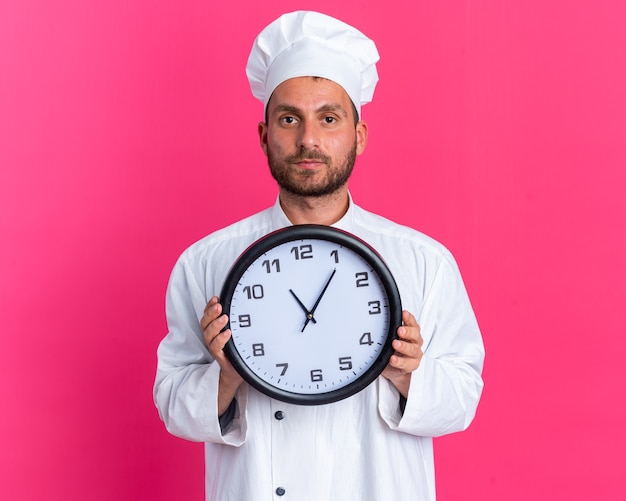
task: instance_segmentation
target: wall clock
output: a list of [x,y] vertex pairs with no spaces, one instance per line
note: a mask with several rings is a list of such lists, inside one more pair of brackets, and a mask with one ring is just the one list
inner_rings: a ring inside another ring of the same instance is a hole
[[226,355],[245,381],[268,396],[285,402],[306,405],[328,404],[348,397],[368,386],[385,368],[393,351],[391,344],[401,323],[401,304],[398,288],[392,275],[383,260],[372,247],[352,234],[329,226],[309,225],[295,225],[271,233],[256,241],[237,259],[229,271],[220,296],[224,312],[228,315],[232,336],[225,348]]

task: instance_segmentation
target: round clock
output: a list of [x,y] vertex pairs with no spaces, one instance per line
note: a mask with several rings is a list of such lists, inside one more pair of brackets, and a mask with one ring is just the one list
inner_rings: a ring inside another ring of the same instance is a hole
[[224,350],[232,364],[246,382],[267,395],[285,402],[306,405],[326,404],[346,398],[365,388],[382,372],[394,350],[391,344],[401,323],[401,303],[398,289],[390,270],[374,249],[355,236],[332,227],[315,225],[295,225],[271,233],[256,241],[238,258],[228,273],[220,296],[224,312],[228,315],[232,335]]

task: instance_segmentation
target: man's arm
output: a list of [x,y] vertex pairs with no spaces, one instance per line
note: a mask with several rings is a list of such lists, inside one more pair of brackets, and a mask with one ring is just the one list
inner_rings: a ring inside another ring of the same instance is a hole
[[[191,441],[226,443],[232,445],[241,445],[245,440],[246,428],[244,420],[248,392],[240,390],[235,406],[235,426],[230,426],[225,434],[219,418],[227,409],[240,385],[235,379],[228,379],[217,359],[221,357],[222,364],[226,360],[221,351],[224,342],[219,334],[227,319],[221,313],[221,306],[214,300],[207,305],[206,287],[213,287],[204,281],[203,263],[192,262],[183,255],[172,272],[166,296],[166,312],[169,332],[161,342],[157,351],[158,363],[154,389],[154,400],[160,415],[170,433]],[[201,323],[207,327],[213,341],[210,350],[206,343]]]
[[[403,325],[398,332],[400,344],[394,343],[396,353],[383,373],[380,406],[381,416],[394,429],[410,434],[433,437],[463,430],[468,426],[474,417],[483,386],[481,375],[484,356],[484,349],[480,332],[458,269],[454,260],[449,254],[444,254],[440,260],[431,283],[424,298],[418,325],[414,318],[403,313]],[[399,398],[398,394],[407,398],[406,402]],[[402,328],[408,339],[403,337]]]

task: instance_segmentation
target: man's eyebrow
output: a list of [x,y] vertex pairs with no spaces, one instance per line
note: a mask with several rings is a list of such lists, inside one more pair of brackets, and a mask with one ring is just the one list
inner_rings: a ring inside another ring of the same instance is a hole
[[295,106],[284,104],[279,104],[274,108],[274,113],[282,113],[286,112],[288,113],[299,114],[300,112],[299,108]]
[[318,112],[331,112],[338,113],[346,117],[348,116],[347,110],[342,106],[338,104],[329,103],[322,106],[318,109]]
[[[348,114],[344,107],[339,104],[328,103],[321,106],[316,110],[318,113],[331,112],[338,113],[347,118]],[[299,115],[302,114],[302,110],[295,106],[287,104],[277,104],[274,110],[274,113],[290,113]]]

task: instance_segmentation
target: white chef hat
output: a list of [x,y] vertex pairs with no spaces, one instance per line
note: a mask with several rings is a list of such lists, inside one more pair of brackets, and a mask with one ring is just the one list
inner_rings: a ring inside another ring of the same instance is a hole
[[371,101],[378,78],[375,64],[380,58],[374,42],[359,31],[349,25],[329,16],[317,12],[305,11],[298,11],[283,15],[265,28],[256,38],[249,57],[246,70],[253,95],[263,103],[265,108],[273,92],[278,85],[291,78],[305,76],[314,76],[326,78],[342,86],[352,101],[360,117],[360,106]]

